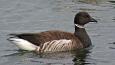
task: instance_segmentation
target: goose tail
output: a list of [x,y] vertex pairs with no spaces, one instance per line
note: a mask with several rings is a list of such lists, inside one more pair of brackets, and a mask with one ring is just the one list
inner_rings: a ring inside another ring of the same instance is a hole
[[7,40],[16,45],[19,49],[23,50],[32,51],[36,50],[37,47],[39,47],[35,45],[28,41],[17,37],[13,34],[9,34],[14,36],[9,37]]

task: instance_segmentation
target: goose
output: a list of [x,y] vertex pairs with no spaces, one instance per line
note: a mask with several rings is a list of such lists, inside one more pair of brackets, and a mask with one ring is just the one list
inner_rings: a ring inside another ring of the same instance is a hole
[[19,49],[24,50],[30,51],[45,52],[50,52],[65,51],[70,51],[78,49],[90,47],[92,44],[92,43],[89,36],[88,35],[85,29],[84,25],[90,22],[98,22],[93,18],[86,12],[81,11],[83,12],[78,12],[75,16],[74,18],[75,32],[73,33],[63,31],[55,30],[46,31],[35,33],[29,33],[13,34],[8,34],[11,36],[6,40],[10,41],[10,42],[15,44]]

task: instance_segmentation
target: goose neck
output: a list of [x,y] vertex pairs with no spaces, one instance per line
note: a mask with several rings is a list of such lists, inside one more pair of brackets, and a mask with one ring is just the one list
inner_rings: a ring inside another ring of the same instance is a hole
[[90,38],[85,29],[86,28],[80,28],[77,26],[75,26],[75,33],[74,31],[76,38],[77,36],[85,48],[90,46],[92,44]]

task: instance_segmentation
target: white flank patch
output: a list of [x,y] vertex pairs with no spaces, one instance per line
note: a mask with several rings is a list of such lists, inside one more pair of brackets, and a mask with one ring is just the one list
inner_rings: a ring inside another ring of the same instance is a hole
[[19,48],[23,50],[34,51],[38,46],[35,45],[26,40],[18,38],[9,38],[9,42],[10,41],[13,43]]
[[69,48],[69,46],[67,46],[73,42],[70,40],[62,39],[60,40],[56,40],[45,42],[41,50],[40,49],[39,47],[36,51],[40,52],[38,51],[45,52],[53,52],[60,51],[64,51],[68,50],[64,48]]

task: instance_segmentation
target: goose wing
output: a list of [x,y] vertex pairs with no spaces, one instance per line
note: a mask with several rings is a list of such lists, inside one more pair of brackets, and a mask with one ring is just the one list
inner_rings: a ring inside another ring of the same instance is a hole
[[40,45],[45,43],[46,42],[55,40],[66,39],[67,40],[74,39],[76,42],[81,43],[79,39],[76,37],[75,36],[73,33],[66,32],[60,31],[44,31],[46,32],[36,33],[30,33],[16,34],[9,34],[12,35],[15,37],[17,37],[28,41],[35,45],[40,46]]

